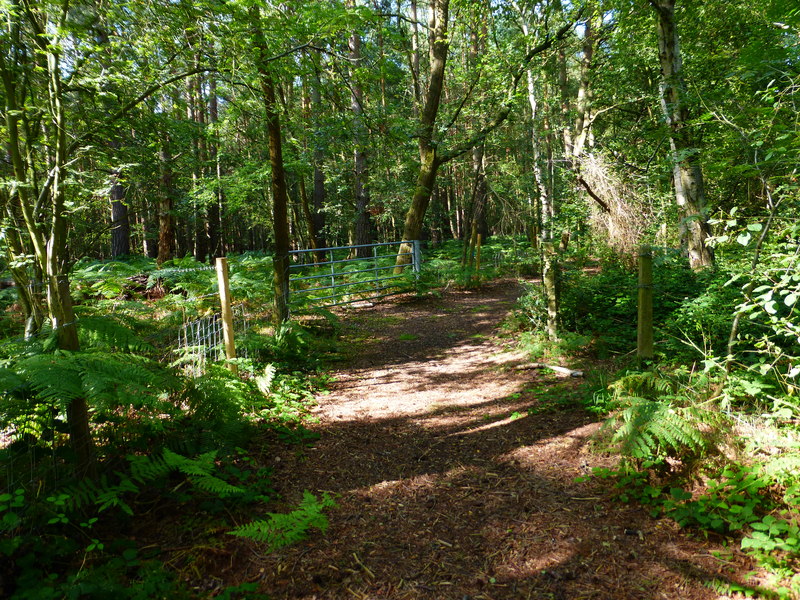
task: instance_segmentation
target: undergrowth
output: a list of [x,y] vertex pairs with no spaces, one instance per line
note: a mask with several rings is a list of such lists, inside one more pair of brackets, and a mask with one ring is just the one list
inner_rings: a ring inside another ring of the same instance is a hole
[[591,272],[566,256],[561,269],[559,341],[551,341],[545,336],[546,308],[540,285],[528,283],[513,318],[505,324],[533,360],[566,361],[571,365],[602,362],[600,368],[590,368],[583,408],[605,420],[594,444],[598,450],[619,456],[618,468],[595,470],[595,476],[615,481],[620,501],[636,501],[650,508],[654,516],[670,518],[689,530],[735,543],[773,576],[768,590],[741,587],[742,593],[787,598],[800,596],[800,404],[797,400],[796,378],[800,375],[800,342],[797,333],[795,302],[800,296],[794,270],[797,262],[794,244],[786,250],[776,243],[771,260],[756,269],[735,249],[718,254],[717,268],[695,273],[686,268],[684,256],[657,249],[654,264],[654,316],[656,339],[656,359],[643,364],[635,363],[637,274],[619,260],[606,256]]
[[[268,512],[278,499],[267,459],[275,445],[293,444],[301,451],[319,436],[306,427],[315,395],[323,392],[328,377],[317,371],[317,347],[330,347],[330,340],[297,324],[271,329],[267,307],[271,301],[271,260],[245,255],[233,260],[232,295],[248,303],[252,321],[249,335],[241,341],[245,357],[225,363],[207,362],[200,376],[189,375],[170,350],[182,322],[216,309],[216,274],[191,259],[175,260],[159,268],[145,259],[117,262],[80,261],[73,272],[80,352],[58,350],[54,334],[46,329],[29,339],[13,338],[0,345],[0,428],[10,440],[0,451],[0,466],[4,473],[0,496],[0,596],[14,599],[208,597],[209,588],[197,585],[196,561],[204,560],[205,548],[220,548],[229,532],[268,552],[311,535],[323,535],[334,499],[306,492],[296,509],[283,513]],[[75,456],[69,441],[68,412],[73,399],[83,399],[90,405],[97,476],[83,477],[72,472]],[[218,580],[210,591],[222,598],[260,598],[255,586]],[[175,554],[161,545],[168,538],[183,539],[192,549]]]

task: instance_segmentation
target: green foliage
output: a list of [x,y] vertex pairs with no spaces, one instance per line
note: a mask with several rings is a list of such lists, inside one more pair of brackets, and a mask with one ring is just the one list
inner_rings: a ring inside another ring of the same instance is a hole
[[611,442],[616,445],[623,456],[638,461],[663,461],[667,458],[678,458],[685,462],[691,462],[716,450],[716,439],[725,420],[720,412],[708,408],[697,402],[696,391],[689,384],[690,380],[666,376],[657,371],[630,372],[611,384],[613,404],[618,408],[605,423],[605,429],[613,431]]
[[[215,301],[213,272],[186,258],[154,271],[152,263],[81,263],[76,269],[77,290],[84,305],[76,307],[81,352],[53,350],[55,337],[46,334],[29,341],[3,345],[0,358],[0,429],[11,428],[14,442],[0,454],[13,488],[0,492],[0,553],[6,559],[0,569],[5,591],[15,598],[137,598],[193,596],[174,575],[156,561],[164,559],[155,551],[140,551],[125,537],[130,521],[148,513],[154,496],[175,515],[176,524],[191,516],[209,524],[214,519],[226,519],[246,503],[267,502],[274,496],[270,469],[258,466],[245,451],[233,451],[234,446],[246,444],[257,428],[275,429],[275,438],[287,443],[310,444],[318,436],[300,426],[308,412],[308,405],[324,379],[284,367],[313,366],[312,337],[303,329],[287,326],[267,338],[267,350],[251,359],[236,359],[241,375],[234,375],[225,365],[211,364],[201,378],[189,379],[157,360],[163,357],[185,315],[201,314]],[[90,408],[97,454],[104,471],[99,477],[73,480],[67,466],[73,456],[67,441],[66,413],[71,400],[86,399]],[[243,257],[242,276],[232,282],[238,295],[256,301],[267,284],[261,279],[271,261],[263,257]],[[230,588],[228,597],[256,597],[247,589]],[[151,272],[150,289],[143,288],[141,272]],[[42,487],[29,491],[26,482],[34,478]],[[318,525],[307,506],[309,528]],[[119,464],[127,452],[127,470]],[[273,359],[269,364],[259,363],[262,357]]]
[[136,257],[121,261],[100,261],[88,258],[82,258],[74,265],[71,274],[71,278],[81,296],[86,296],[104,298],[119,298],[131,292],[134,285],[130,278],[155,267],[155,262],[151,259]]
[[[207,496],[252,502],[266,499],[262,494],[249,494],[247,489],[226,481],[221,475],[230,476],[230,471],[219,472],[217,451],[190,458],[165,449],[158,455],[150,456],[132,455],[128,457],[129,467],[127,471],[102,476],[96,480],[84,479],[61,488],[42,498],[19,489],[12,494],[0,494],[0,524],[5,534],[0,550],[17,568],[15,598],[50,598],[61,597],[102,598],[108,591],[119,593],[121,598],[147,598],[151,594],[182,593],[169,574],[153,562],[141,559],[135,547],[118,539],[103,542],[102,535],[93,531],[103,513],[118,511],[133,518],[139,509],[135,501],[144,494],[160,489],[165,497],[175,494],[182,484],[175,485],[174,475],[179,474],[197,496]],[[98,553],[103,554],[90,561],[87,569],[61,575],[65,563],[82,548],[85,563],[87,555]],[[142,588],[128,594],[126,586],[141,583]],[[236,473],[243,484],[248,478],[240,471]],[[42,579],[43,585],[32,585],[36,578]],[[103,527],[104,535],[108,535],[108,527]]]
[[[792,579],[797,561],[800,557],[800,526],[796,511],[779,511],[770,493],[771,478],[754,468],[736,464],[726,466],[714,476],[706,479],[700,493],[693,493],[682,487],[653,485],[648,471],[655,463],[642,463],[642,471],[625,467],[619,470],[595,469],[594,476],[614,479],[616,487],[620,490],[619,499],[626,502],[633,500],[652,507],[653,516],[667,515],[681,526],[726,536],[741,535],[741,549],[755,557],[761,565],[770,569],[784,579]],[[783,516],[774,516],[778,511]]]
[[280,548],[302,540],[308,536],[311,529],[316,529],[324,533],[328,526],[328,521],[323,512],[325,509],[334,507],[335,503],[327,494],[323,494],[322,499],[317,499],[311,492],[305,491],[303,498],[297,509],[287,514],[277,513],[270,513],[267,519],[255,521],[236,528],[228,533],[237,536],[246,538],[266,545],[269,551],[274,551]]
[[[31,434],[39,437],[52,428],[64,415],[70,402],[77,398],[85,398],[94,409],[96,420],[113,419],[119,409],[144,411],[154,417],[160,413],[174,413],[175,407],[169,396],[178,389],[178,380],[160,364],[140,355],[98,349],[79,352],[56,351],[52,353],[33,352],[29,355],[6,361],[6,366],[0,369],[0,382],[6,399],[0,406],[0,425],[13,427],[18,435]],[[133,338],[122,336],[123,344],[130,344]],[[106,341],[100,347],[110,347]],[[110,340],[99,335],[96,339]],[[121,330],[115,326],[114,333]]]
[[109,476],[103,474],[98,480],[86,479],[66,487],[62,491],[46,498],[53,506],[53,510],[64,510],[58,513],[60,522],[68,522],[65,512],[74,513],[93,506],[100,513],[114,507],[131,516],[135,513],[125,498],[140,494],[144,485],[163,479],[173,471],[185,475],[187,482],[203,491],[223,498],[245,494],[244,489],[227,482],[212,474],[217,468],[215,461],[218,452],[212,451],[191,459],[164,448],[160,456],[128,455],[129,473],[116,472],[113,483]]
[[749,523],[752,530],[749,536],[742,539],[741,546],[743,550],[748,550],[766,559],[768,556],[770,561],[777,562],[772,556],[775,552],[787,553],[793,557],[800,558],[800,526],[797,521],[796,515],[790,520],[779,518],[772,515],[766,515],[760,521]]
[[235,422],[241,420],[245,412],[256,410],[265,402],[265,398],[259,391],[255,381],[242,379],[223,365],[213,364],[208,366],[204,374],[191,380],[188,396],[189,406],[192,415],[203,422],[215,425],[221,425],[226,422]]
[[118,319],[107,315],[88,315],[80,317],[78,328],[81,348],[132,353],[150,353],[155,349],[152,345],[144,340],[132,330],[131,326],[122,322]]
[[[724,349],[734,310],[740,296],[727,285],[728,275],[723,272],[692,272],[678,254],[667,249],[657,249],[654,264],[654,319],[656,326],[668,340],[662,349],[673,359],[685,357],[696,358],[696,348],[705,349],[704,357]],[[581,263],[563,262],[560,280],[560,304],[561,336],[576,334],[586,337],[578,338],[581,347],[590,347],[603,359],[609,353],[626,353],[636,346],[637,292],[637,274],[618,257],[608,256],[600,263],[598,271],[586,272]],[[547,317],[547,308],[541,285],[524,282],[525,293],[518,299],[516,314],[517,327],[533,331],[544,331]]]
[[546,327],[547,311],[546,301],[541,284],[522,281],[521,284],[524,290],[517,301],[515,308],[514,318],[517,323],[508,325],[511,327],[517,326],[526,330],[536,332],[545,331]]
[[741,530],[746,526],[757,522],[771,506],[771,502],[760,492],[769,486],[769,481],[755,473],[750,469],[736,465],[725,467],[718,477],[707,480],[705,492],[696,498],[690,493],[680,488],[671,488],[670,495],[664,502],[663,507],[665,512],[683,527],[694,527],[723,534]]
[[699,412],[688,408],[678,409],[670,402],[657,402],[638,398],[630,400],[630,405],[619,414],[619,425],[611,441],[618,443],[622,454],[637,460],[659,458],[669,456],[692,457],[704,455],[712,445],[698,425]]

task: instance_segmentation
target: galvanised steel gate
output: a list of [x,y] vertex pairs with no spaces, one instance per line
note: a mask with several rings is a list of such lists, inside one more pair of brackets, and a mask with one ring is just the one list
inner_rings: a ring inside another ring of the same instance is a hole
[[[294,311],[304,306],[315,307],[329,307],[377,299],[407,291],[411,283],[408,273],[394,274],[397,256],[410,256],[411,261],[408,266],[417,279],[421,268],[421,253],[419,240],[289,251],[291,261],[297,261],[289,266],[289,293],[288,304]],[[368,249],[369,256],[361,257],[355,256],[359,249]],[[411,252],[399,252],[403,244],[411,246]],[[326,260],[318,260],[322,255]],[[391,251],[394,246],[398,251]],[[318,259],[312,262],[311,257]]]

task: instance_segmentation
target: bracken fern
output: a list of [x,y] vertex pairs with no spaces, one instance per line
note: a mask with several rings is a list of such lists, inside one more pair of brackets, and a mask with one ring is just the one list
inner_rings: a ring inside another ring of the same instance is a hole
[[267,544],[269,551],[273,551],[306,538],[311,528],[317,529],[324,533],[329,525],[327,517],[322,513],[326,508],[335,507],[335,502],[325,493],[319,501],[311,492],[305,491],[303,498],[297,509],[289,513],[269,513],[267,519],[255,521],[236,528],[228,533],[233,535],[250,539],[254,541]]
[[106,474],[95,480],[85,479],[64,489],[61,493],[68,498],[67,505],[70,510],[79,510],[88,506],[96,506],[100,512],[110,508],[118,508],[132,516],[133,511],[125,499],[125,495],[139,493],[143,485],[160,479],[175,471],[185,474],[188,482],[200,489],[220,497],[229,497],[243,494],[244,490],[225,481],[214,475],[216,452],[212,451],[191,459],[164,448],[162,455],[150,456],[129,455],[130,473],[116,472],[116,481],[112,482]]
[[706,455],[716,450],[718,434],[725,420],[722,414],[699,403],[692,387],[682,386],[678,378],[664,375],[656,371],[630,373],[614,382],[609,388],[613,395],[613,404],[618,408],[607,421],[603,429],[613,431],[611,442],[617,444],[622,456],[636,460],[663,460],[669,456],[687,462]]

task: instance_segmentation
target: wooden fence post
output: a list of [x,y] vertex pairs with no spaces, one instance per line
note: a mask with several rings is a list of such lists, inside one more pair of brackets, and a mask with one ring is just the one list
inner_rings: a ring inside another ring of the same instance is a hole
[[637,356],[640,361],[652,359],[654,355],[653,326],[653,289],[652,256],[651,246],[645,244],[640,247],[638,255],[639,276],[638,285],[638,315],[637,338]]
[[[221,310],[225,351],[227,359],[236,359],[236,354],[233,327],[233,319],[229,284],[227,259],[224,257],[217,257],[216,264]],[[238,369],[235,363],[229,363],[228,366],[233,373],[237,373]]]

